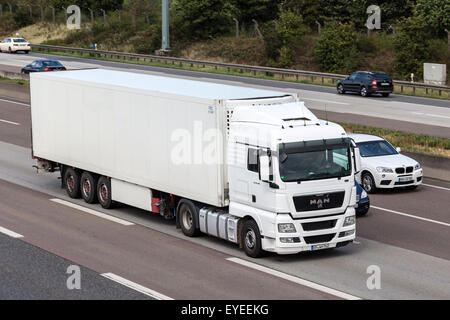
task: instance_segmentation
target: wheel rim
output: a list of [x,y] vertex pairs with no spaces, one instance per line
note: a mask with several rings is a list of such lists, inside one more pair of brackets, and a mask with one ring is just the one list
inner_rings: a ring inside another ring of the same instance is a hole
[[366,96],[367,92],[365,88],[363,87],[361,90],[361,94],[362,96]]
[[69,175],[68,179],[67,180],[67,184],[66,182],[68,190],[68,191],[72,193],[73,192],[75,187],[75,183],[73,175]]
[[255,247],[255,243],[256,237],[255,233],[252,229],[248,229],[245,238],[246,247],[250,249],[253,249]]
[[370,190],[371,192],[372,186],[372,180],[370,176],[369,175],[365,175],[367,176],[364,176],[363,181],[363,186],[365,190],[369,192]]
[[193,222],[193,218],[192,214],[189,209],[185,209],[183,212],[182,218],[182,222],[184,227],[186,230],[190,230],[192,228]]
[[102,203],[106,203],[107,202],[109,197],[108,196],[108,189],[106,185],[107,184],[101,184],[100,189],[99,196],[100,200]]
[[338,86],[338,91],[339,93],[343,93],[343,86],[341,85]]
[[89,180],[90,179],[85,179],[83,182],[83,193],[86,198],[90,198],[89,197],[91,193],[92,187],[91,189],[91,184]]

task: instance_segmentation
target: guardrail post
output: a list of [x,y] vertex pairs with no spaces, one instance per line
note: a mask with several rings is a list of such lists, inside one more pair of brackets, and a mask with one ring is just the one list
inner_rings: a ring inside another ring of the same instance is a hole
[[415,95],[416,88],[417,87],[413,86],[413,95]]
[[404,88],[402,84],[401,86],[401,93],[405,92],[404,91]]
[[324,83],[324,77],[322,75],[321,80],[322,86]]

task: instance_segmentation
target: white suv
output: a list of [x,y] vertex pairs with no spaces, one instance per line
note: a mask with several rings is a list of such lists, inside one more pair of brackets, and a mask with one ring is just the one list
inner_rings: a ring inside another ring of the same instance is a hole
[[418,162],[406,156],[400,154],[400,148],[395,149],[391,144],[382,138],[377,136],[364,134],[352,134],[348,136],[353,139],[360,150],[361,158],[361,170],[356,177],[357,180],[365,190],[369,193],[375,192],[377,188],[389,188],[404,187],[415,188],[422,183],[423,175],[423,170]]
[[0,51],[3,52],[15,53],[19,51],[22,51],[28,54],[31,49],[30,43],[24,39],[22,38],[7,38],[0,42]]

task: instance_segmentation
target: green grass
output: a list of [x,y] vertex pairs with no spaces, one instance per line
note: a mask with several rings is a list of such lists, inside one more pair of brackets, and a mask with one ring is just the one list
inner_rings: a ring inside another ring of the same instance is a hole
[[403,151],[417,152],[446,157],[450,158],[450,139],[447,139],[429,136],[417,134],[408,133],[400,131],[391,130],[356,124],[339,123],[343,126],[347,133],[364,133],[376,135],[384,138],[396,147],[400,147]]
[[4,82],[17,84],[20,85],[29,85],[29,81],[28,80],[18,79],[9,79],[11,78],[0,77],[0,81]]
[[[100,56],[95,56],[86,54],[52,51],[41,51],[41,53],[66,56],[87,58],[89,59],[106,61],[127,63],[177,69],[218,74],[240,76],[262,79],[271,80],[284,81],[298,83],[318,85],[333,87],[336,85],[336,80],[328,78],[324,78],[322,83],[322,77],[301,76],[289,75],[284,76],[277,74],[273,74],[262,72],[257,72],[235,69],[237,68],[230,68],[229,70],[226,68],[207,66],[184,64],[176,64],[154,61],[153,62],[133,59],[122,59]],[[426,93],[426,89],[416,87],[415,94],[412,87],[404,87],[402,93],[399,85],[394,86],[394,93],[404,95],[450,100],[450,92],[442,91],[440,96],[438,90],[428,90],[428,94]],[[35,50],[38,54],[40,51]]]

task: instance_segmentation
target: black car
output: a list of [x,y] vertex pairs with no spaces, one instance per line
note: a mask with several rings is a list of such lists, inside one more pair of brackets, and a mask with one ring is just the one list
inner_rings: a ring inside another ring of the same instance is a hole
[[393,80],[386,73],[380,72],[366,72],[360,71],[352,74],[348,77],[344,79],[339,80],[337,84],[337,91],[339,94],[343,94],[346,92],[355,92],[360,94],[361,96],[366,97],[370,96],[372,94],[379,93],[383,95],[381,96],[387,97],[393,92],[394,86]]
[[65,71],[66,69],[59,61],[53,60],[35,60],[30,64],[22,68],[21,72],[25,74],[28,74],[32,72],[37,72],[58,71]]
[[370,200],[367,193],[359,183],[355,181],[355,185],[357,189],[357,206],[355,210],[358,216],[362,216],[367,214],[370,208]]

